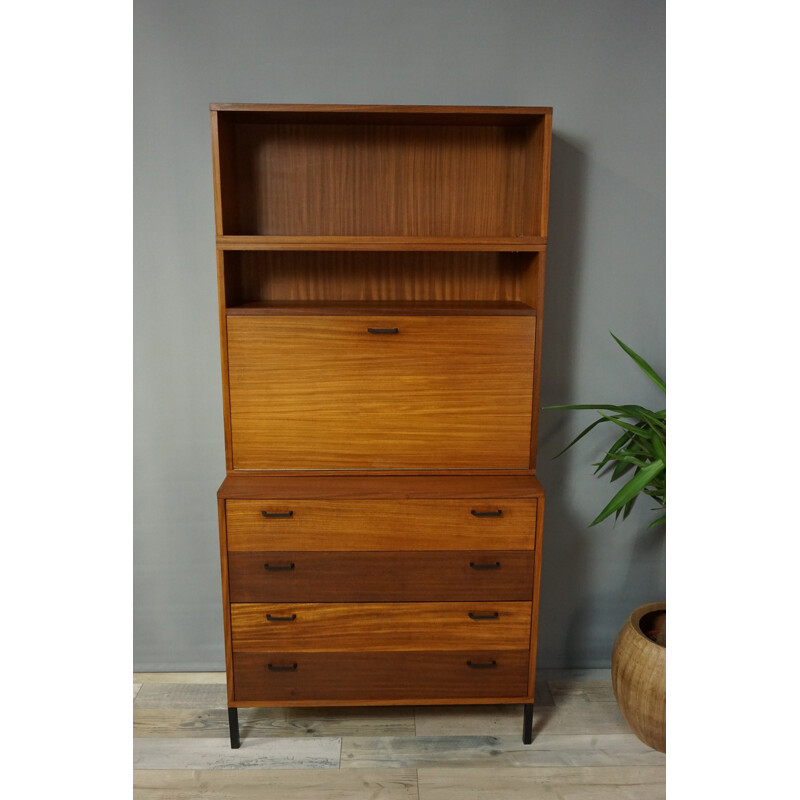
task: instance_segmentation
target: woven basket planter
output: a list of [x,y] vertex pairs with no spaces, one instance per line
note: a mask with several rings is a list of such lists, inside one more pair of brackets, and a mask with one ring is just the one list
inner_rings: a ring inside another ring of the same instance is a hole
[[666,603],[652,603],[637,608],[623,625],[615,641],[612,657],[612,684],[619,707],[628,725],[641,741],[659,752],[666,753],[666,646],[650,639],[646,634],[657,618],[666,612]]

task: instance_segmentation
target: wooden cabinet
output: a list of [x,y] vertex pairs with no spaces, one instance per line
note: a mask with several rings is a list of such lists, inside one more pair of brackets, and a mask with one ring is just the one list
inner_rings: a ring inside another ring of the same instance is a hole
[[523,740],[530,742],[535,667],[544,493],[535,476],[551,125],[550,108],[219,105],[211,106],[225,438],[227,476],[218,493],[231,746],[239,746],[237,707],[261,705],[524,703]]

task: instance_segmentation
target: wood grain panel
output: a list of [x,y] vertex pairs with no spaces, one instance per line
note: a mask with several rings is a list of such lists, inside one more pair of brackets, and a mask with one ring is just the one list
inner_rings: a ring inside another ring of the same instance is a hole
[[263,552],[233,552],[229,554],[228,570],[231,602],[337,602],[436,601],[526,601],[531,598],[533,577],[533,555],[532,551],[382,552],[350,552],[267,551]]
[[466,647],[489,649],[529,649],[532,604],[520,602],[476,602],[466,603],[275,603],[231,604],[232,643],[234,652],[296,651],[321,652],[337,651],[462,650]]
[[[235,469],[306,469],[525,468],[529,466],[535,318],[529,317],[232,317],[228,319],[228,346],[233,460]],[[396,335],[369,334],[369,329],[399,329]]]
[[236,653],[234,666],[236,701],[261,700],[318,700],[322,705],[325,701],[348,699],[358,700],[379,698],[387,700],[425,698],[482,697],[524,695],[527,682],[527,651],[521,650],[474,650],[419,652],[337,652],[315,653],[301,652]]
[[225,232],[255,235],[432,236],[520,236],[525,233],[519,196],[530,156],[527,125],[435,125],[261,123],[249,121],[244,124],[232,123],[236,141],[234,176],[239,202],[238,229]]
[[526,254],[495,252],[407,252],[289,251],[256,251],[232,252],[226,253],[226,279],[230,292],[229,306],[255,301],[319,301],[506,301],[519,300],[534,305],[523,289],[533,256]]
[[[219,487],[218,498],[230,500],[391,500],[400,502],[407,499],[447,501],[451,499],[486,500],[490,505],[499,500],[535,499],[544,497],[544,489],[536,477],[529,474],[513,476],[491,474],[479,475],[444,475],[428,476],[397,474],[389,475],[354,475],[310,476],[286,474],[269,476],[235,473],[227,476]],[[502,518],[508,519],[505,510]],[[425,513],[435,513],[433,508]]]
[[[535,542],[537,498],[484,498],[478,497],[452,500],[400,499],[344,499],[226,500],[227,542],[229,551],[286,550],[318,551],[423,550],[530,550]],[[391,484],[391,479],[379,478],[361,484],[377,492],[380,481]],[[452,479],[427,479],[427,490],[434,491],[435,481],[445,481],[455,490]],[[315,479],[295,479],[294,494],[302,489],[295,484],[304,480],[313,486]],[[406,478],[402,484],[390,486],[396,492],[413,480]],[[350,492],[356,491],[357,478],[351,478]],[[318,481],[318,491],[323,493],[325,483]]]

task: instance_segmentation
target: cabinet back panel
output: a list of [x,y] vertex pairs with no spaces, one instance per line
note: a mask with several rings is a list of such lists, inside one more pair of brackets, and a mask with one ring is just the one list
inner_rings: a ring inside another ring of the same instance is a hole
[[225,253],[226,302],[229,307],[255,302],[282,301],[521,301],[535,308],[537,300],[530,276],[540,256],[534,253],[470,252],[301,252],[242,251]]
[[542,159],[542,146],[535,132],[543,123],[540,117],[525,125],[292,124],[230,123],[219,145],[230,149],[220,157],[222,198],[236,197],[236,207],[223,208],[223,231],[225,235],[499,237],[540,235],[541,223],[540,203],[541,185],[531,185],[540,171],[531,164]]

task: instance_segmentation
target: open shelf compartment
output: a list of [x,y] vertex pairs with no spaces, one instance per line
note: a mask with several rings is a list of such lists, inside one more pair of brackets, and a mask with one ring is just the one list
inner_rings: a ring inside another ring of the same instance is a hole
[[464,112],[422,107],[404,114],[385,115],[354,107],[330,107],[326,110],[303,111],[301,107],[212,107],[218,150],[216,173],[218,237],[250,237],[269,238],[290,243],[291,237],[378,237],[388,241],[397,236],[425,240],[448,239],[518,240],[531,245],[545,240],[547,223],[546,206],[551,115],[549,109],[523,109],[504,114],[491,109]]

